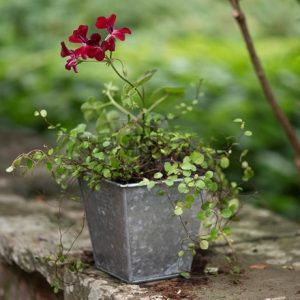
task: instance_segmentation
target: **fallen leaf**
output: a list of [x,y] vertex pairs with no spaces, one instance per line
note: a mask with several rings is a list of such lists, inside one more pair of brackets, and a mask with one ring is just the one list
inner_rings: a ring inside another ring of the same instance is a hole
[[267,266],[264,264],[255,264],[248,267],[251,269],[262,270],[266,268]]
[[46,201],[46,197],[43,195],[38,195],[35,197],[35,201],[41,203],[45,202]]
[[218,274],[219,268],[217,267],[206,267],[204,271],[204,273],[211,275],[215,275]]

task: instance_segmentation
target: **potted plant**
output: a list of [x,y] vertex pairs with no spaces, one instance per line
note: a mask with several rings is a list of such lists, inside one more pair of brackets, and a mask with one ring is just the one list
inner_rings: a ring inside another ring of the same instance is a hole
[[[104,85],[103,96],[100,100],[88,99],[82,106],[82,112],[86,121],[69,130],[59,125],[53,125],[48,121],[46,110],[36,111],[35,115],[43,118],[48,125],[48,129],[57,131],[57,146],[33,151],[19,155],[6,172],[12,172],[17,166],[29,170],[39,164],[43,163],[62,187],[66,188],[70,179],[75,178],[79,180],[97,267],[127,282],[139,282],[176,276],[182,272],[190,270],[192,258],[197,248],[207,249],[211,241],[230,234],[228,220],[237,212],[239,187],[236,182],[231,182],[225,177],[224,169],[228,168],[234,143],[230,144],[226,150],[216,149],[202,142],[194,135],[174,129],[169,123],[176,117],[174,113],[169,113],[165,116],[156,112],[158,107],[165,101],[181,101],[178,107],[182,114],[190,111],[197,103],[197,99],[190,101],[184,99],[184,89],[176,87],[162,87],[147,95],[144,87],[156,71],[148,71],[135,81],[130,81],[124,72],[115,65],[121,62],[114,57],[117,40],[123,41],[132,31],[128,28],[115,29],[116,15],[106,18],[102,16],[96,19],[96,27],[107,32],[106,38],[102,41],[99,32],[88,35],[88,25],[80,25],[69,37],[69,42],[81,44],[76,50],[70,50],[62,41],[61,46],[61,57],[67,57],[66,69],[76,72],[79,64],[92,61],[106,63],[124,83],[120,88],[110,83]],[[247,152],[243,152],[241,158],[245,181],[252,176],[252,170],[243,158]],[[252,135],[244,127],[244,122],[240,119],[236,119],[244,135]]]

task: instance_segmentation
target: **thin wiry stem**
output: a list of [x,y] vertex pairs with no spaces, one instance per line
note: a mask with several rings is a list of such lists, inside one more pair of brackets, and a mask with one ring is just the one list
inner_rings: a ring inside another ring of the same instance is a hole
[[127,110],[125,108],[115,101],[115,100],[112,96],[110,92],[108,91],[106,94],[108,97],[112,105],[113,105],[119,110],[125,114],[130,116],[133,120],[138,121],[138,118]]
[[107,57],[107,61],[111,67],[112,67],[115,72],[122,80],[128,84],[136,91],[140,98],[143,104],[144,104],[144,98],[142,94],[137,87],[124,76],[120,73],[114,65],[112,59],[108,59]]

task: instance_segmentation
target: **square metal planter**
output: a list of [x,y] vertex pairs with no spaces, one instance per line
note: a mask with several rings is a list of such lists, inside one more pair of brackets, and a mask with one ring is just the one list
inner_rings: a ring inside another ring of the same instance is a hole
[[[180,272],[191,270],[192,256],[187,250],[182,258],[177,256],[182,244],[188,243],[187,234],[181,222],[179,217],[174,216],[173,209],[171,202],[175,203],[185,197],[177,191],[177,185],[168,189],[168,196],[158,194],[162,189],[162,184],[158,184],[149,191],[146,187],[135,184],[120,184],[108,181],[103,181],[99,192],[91,191],[83,180],[80,180],[81,193],[86,212],[86,216],[92,243],[96,267],[128,283],[137,283],[178,276]],[[193,234],[198,234],[199,224],[195,217],[201,206],[199,198],[194,202],[193,209],[186,209],[182,217],[183,221],[188,221],[186,228]]]

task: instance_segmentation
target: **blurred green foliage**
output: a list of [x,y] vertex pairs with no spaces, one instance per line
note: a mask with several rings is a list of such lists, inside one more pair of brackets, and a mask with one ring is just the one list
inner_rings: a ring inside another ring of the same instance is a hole
[[[42,130],[45,126],[33,117],[33,110],[46,108],[53,122],[63,122],[72,127],[81,117],[79,106],[90,96],[99,97],[103,83],[114,79],[113,73],[103,65],[88,64],[79,66],[79,74],[64,71],[64,59],[60,58],[60,41],[67,40],[68,35],[80,24],[88,24],[93,27],[96,16],[114,13],[118,14],[117,25],[130,27],[134,32],[125,43],[119,43],[117,55],[127,64],[130,78],[134,78],[145,70],[156,68],[160,69],[150,88],[165,83],[169,85],[196,85],[199,78],[203,78],[202,90],[203,94],[197,110],[183,120],[184,125],[197,132],[206,139],[215,136],[217,140],[224,140],[224,137],[234,133],[234,126],[231,121],[238,116],[245,119],[254,136],[246,146],[250,150],[251,160],[256,172],[256,179],[248,191],[256,191],[258,196],[252,197],[253,201],[295,218],[300,217],[299,181],[293,162],[293,154],[284,134],[263,97],[260,88],[250,65],[241,36],[235,23],[231,16],[231,9],[226,0],[190,0],[184,3],[179,0],[166,1],[156,0],[128,0],[124,1],[110,0],[92,0],[84,2],[77,0],[0,0],[1,17],[0,22],[0,95],[1,99],[0,114],[0,126],[25,126]],[[249,21],[257,47],[281,106],[288,116],[295,128],[300,132],[300,104],[299,100],[300,74],[300,5],[294,0],[243,0],[242,4],[249,16]]]

